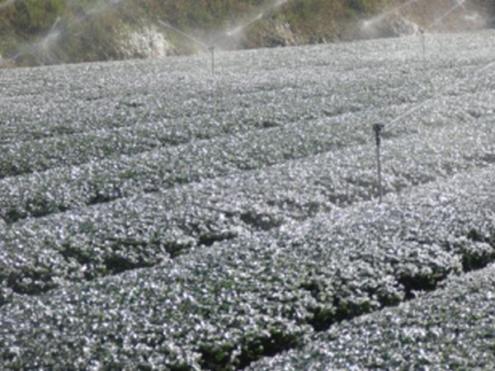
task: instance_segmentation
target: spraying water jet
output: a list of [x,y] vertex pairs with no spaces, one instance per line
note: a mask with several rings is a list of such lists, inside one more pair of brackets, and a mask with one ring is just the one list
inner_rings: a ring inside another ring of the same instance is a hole
[[169,29],[184,37],[205,51],[210,53],[211,57],[211,68],[212,76],[215,72],[215,53],[219,45],[227,45],[231,43],[228,41],[238,37],[245,31],[268,15],[272,13],[288,2],[290,0],[277,0],[271,3],[271,5],[262,10],[246,21],[235,26],[223,32],[208,43],[205,42],[177,27],[160,19],[158,22],[162,27]]
[[289,0],[278,0],[273,2],[268,6],[263,9],[251,17],[246,20],[227,30],[223,33],[223,37],[217,38],[217,41],[221,39],[228,39],[223,41],[225,42],[233,39],[238,38],[247,30],[255,24],[264,19],[265,17],[278,11],[281,7],[289,2]]
[[431,30],[435,27],[442,23],[446,19],[453,13],[458,9],[463,8],[465,11],[465,0],[453,0],[454,4],[454,5],[450,7],[447,11],[440,16],[434,19],[430,24],[426,26],[426,30]]
[[409,0],[404,3],[383,12],[375,16],[365,20],[361,21],[360,27],[363,32],[368,33],[375,31],[374,29],[386,20],[392,16],[400,14],[402,10],[416,3],[421,0]]
[[18,49],[16,53],[8,57],[9,60],[17,63],[21,58],[28,56],[33,59],[38,63],[46,64],[49,63],[54,63],[56,59],[53,54],[53,50],[60,40],[63,33],[61,26],[61,18],[57,17],[50,29],[45,35],[36,42],[25,45]]
[[264,13],[260,13],[247,22],[232,29],[225,32],[225,34],[229,37],[231,37],[235,35],[240,33],[247,28],[260,20],[264,17]]
[[190,34],[174,26],[169,23],[159,19],[158,23],[163,27],[171,30],[182,36],[197,45],[205,51],[209,52],[211,56],[211,72],[213,76],[215,73],[215,45],[209,45]]
[[465,0],[453,0],[453,5],[442,14],[436,18],[429,24],[425,28],[421,28],[419,33],[422,52],[423,58],[424,63],[426,63],[426,52],[427,54],[426,46],[426,42],[427,32],[431,31],[435,27],[443,22],[452,14],[457,10],[462,8],[466,11],[465,4]]
[[[81,24],[104,14],[125,1],[127,0],[113,0],[99,1],[95,4],[89,7],[83,8],[78,0],[66,0],[66,4],[75,13],[73,17],[57,18],[47,33],[36,41],[19,45],[14,52],[7,56],[6,60],[16,64],[24,57],[30,60],[29,64],[53,64],[60,60],[61,52],[60,48],[56,50],[60,43],[63,35],[70,33],[77,37],[81,32],[73,33],[70,27]],[[6,0],[0,4],[0,10],[14,4],[18,0]]]

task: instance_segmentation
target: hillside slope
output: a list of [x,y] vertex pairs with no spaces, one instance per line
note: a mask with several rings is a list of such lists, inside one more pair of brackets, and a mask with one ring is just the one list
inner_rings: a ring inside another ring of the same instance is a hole
[[[4,65],[30,65],[149,57],[192,53],[205,47],[180,33],[184,31],[205,44],[230,49],[317,43],[360,38],[389,36],[414,31],[415,24],[426,26],[446,13],[450,15],[434,26],[443,29],[461,28],[460,29],[485,27],[495,6],[486,0],[473,0],[463,3],[441,0],[431,3],[421,0],[410,3],[400,0],[211,0],[82,0],[3,0],[0,4],[0,54]],[[363,30],[361,20],[373,17],[376,22],[371,29]],[[171,26],[166,28],[162,21]]]

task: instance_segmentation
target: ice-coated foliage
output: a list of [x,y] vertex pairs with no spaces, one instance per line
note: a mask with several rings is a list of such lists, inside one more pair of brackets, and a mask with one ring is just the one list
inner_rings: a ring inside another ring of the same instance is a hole
[[[405,367],[419,363],[422,348],[432,366],[447,360],[452,367],[488,366],[493,359],[477,357],[491,340],[472,341],[473,353],[462,360],[441,358],[449,349],[459,358],[468,347],[448,340],[457,317],[462,339],[482,338],[489,297],[471,296],[471,284],[448,283],[460,275],[484,287],[492,281],[493,269],[485,269],[486,279],[473,272],[495,262],[495,175],[494,80],[489,67],[494,55],[492,31],[476,34],[435,36],[431,41],[443,49],[433,51],[429,64],[413,53],[416,39],[386,40],[341,45],[222,54],[217,77],[208,76],[197,58],[19,70],[0,74],[0,186],[0,365],[15,369],[237,369],[249,366],[269,369],[300,368],[308,358],[317,369],[327,361],[341,367]],[[371,124],[386,123],[382,145],[384,203],[377,203],[375,147]],[[460,306],[455,306],[452,319],[436,320],[456,291],[467,297],[466,313],[477,313],[470,328]],[[432,317],[445,341],[422,337]],[[411,353],[398,358],[396,339],[410,345]],[[350,350],[335,353],[331,344]],[[383,324],[392,316],[397,322],[388,327]]]
[[289,352],[271,359],[267,358],[250,366],[248,370],[278,370],[325,369],[329,367],[339,369],[401,368],[444,369],[491,369],[495,367],[494,338],[494,326],[495,314],[493,308],[495,277],[495,268],[493,265],[488,268],[455,280],[436,292],[416,301],[341,324],[328,331],[315,336],[309,345],[300,350]]
[[[259,232],[230,241],[217,243],[210,249],[193,249],[190,254],[164,261],[152,269],[136,270],[89,283],[65,286],[41,297],[28,299],[15,294],[0,310],[0,323],[7,334],[2,339],[10,347],[18,346],[20,354],[3,357],[28,367],[78,364],[83,368],[96,362],[102,364],[151,364],[156,360],[178,367],[183,361],[191,366],[238,367],[270,353],[268,344],[282,351],[300,344],[306,336],[342,321],[392,305],[434,289],[451,275],[482,267],[495,259],[492,198],[494,186],[493,168],[484,171],[459,175],[446,182],[424,186],[399,199],[392,197],[382,206],[369,202],[319,215],[303,223],[291,223],[269,232]],[[88,346],[88,354],[74,353],[71,348]],[[134,346],[134,354],[127,353],[125,343]],[[250,350],[256,341],[266,348]],[[476,266],[468,263],[481,256]],[[23,327],[16,329],[14,323],[24,323]],[[38,328],[36,337],[30,333]]]

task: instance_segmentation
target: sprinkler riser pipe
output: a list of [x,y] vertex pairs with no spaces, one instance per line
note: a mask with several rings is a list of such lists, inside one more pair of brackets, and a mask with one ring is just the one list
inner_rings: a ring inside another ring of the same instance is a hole
[[377,182],[379,193],[379,203],[381,204],[383,200],[383,195],[382,176],[381,153],[381,134],[384,127],[384,125],[382,124],[377,124],[373,125],[373,130],[375,135],[376,149],[377,171]]
[[212,75],[215,75],[215,48],[216,47],[212,46],[208,48],[211,54],[211,71]]
[[420,33],[420,38],[422,50],[422,53],[423,61],[426,62],[426,36],[424,30],[421,30]]

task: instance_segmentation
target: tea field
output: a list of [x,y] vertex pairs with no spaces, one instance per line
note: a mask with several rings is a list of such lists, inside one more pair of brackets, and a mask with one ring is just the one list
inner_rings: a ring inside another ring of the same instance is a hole
[[[4,369],[200,370],[264,369],[268,370],[400,368],[494,368],[495,360],[495,179],[495,32],[428,35],[425,56],[418,36],[340,44],[218,53],[214,76],[208,68],[209,55],[151,60],[0,70],[0,363]],[[379,203],[376,176],[375,140],[371,125],[385,123],[382,145],[384,201]]]

